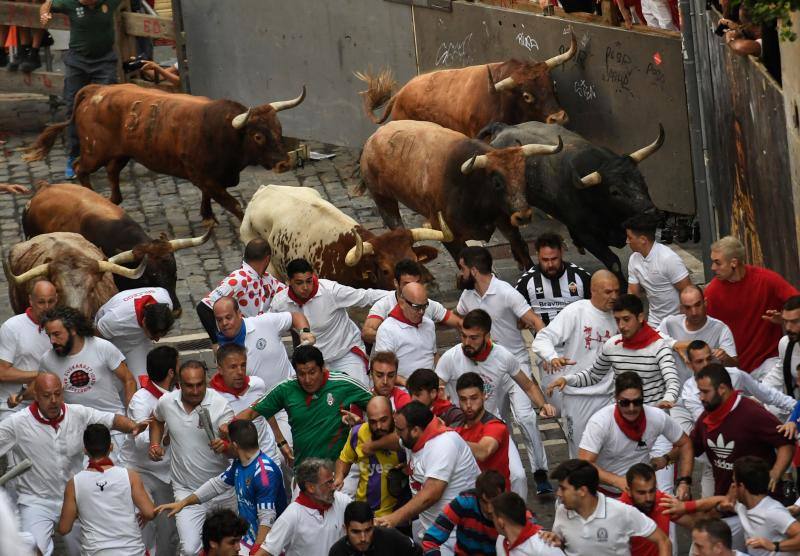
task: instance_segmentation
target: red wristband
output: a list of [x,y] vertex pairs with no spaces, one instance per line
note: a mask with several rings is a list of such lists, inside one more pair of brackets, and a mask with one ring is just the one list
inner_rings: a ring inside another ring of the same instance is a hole
[[686,513],[695,513],[697,510],[697,502],[692,500],[690,501],[686,501],[684,504]]

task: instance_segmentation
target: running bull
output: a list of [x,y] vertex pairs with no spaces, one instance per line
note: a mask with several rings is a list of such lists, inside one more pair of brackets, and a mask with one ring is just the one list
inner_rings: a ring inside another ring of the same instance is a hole
[[174,252],[178,250],[201,245],[209,238],[211,227],[202,237],[168,240],[163,236],[154,240],[123,209],[91,190],[74,184],[50,184],[40,182],[34,195],[27,205],[22,218],[23,227],[27,237],[53,232],[77,232],[101,249],[110,262],[121,265],[141,262],[147,255],[147,264],[143,275],[135,279],[115,273],[115,283],[120,291],[142,287],[161,287],[168,290],[176,317],[181,314],[181,306],[176,293],[177,270]]
[[426,240],[444,241],[448,239],[449,229],[440,221],[441,231],[429,229],[400,229],[377,235],[368,230],[321,197],[317,191],[311,188],[271,185],[264,185],[259,188],[248,205],[239,231],[243,244],[257,237],[265,239],[272,247],[271,272],[282,279],[286,278],[286,265],[294,258],[306,258],[321,276],[354,287],[394,289],[394,266],[399,260],[407,258],[423,263],[433,259],[439,254],[435,248],[414,243]]
[[[514,124],[532,120],[565,125],[568,121],[567,112],[558,104],[550,71],[571,59],[577,52],[576,38],[572,34],[570,47],[567,51],[542,62],[511,60],[456,69],[440,70],[414,77],[392,96],[396,83],[387,69],[376,76],[356,72],[357,77],[367,83],[368,89],[362,93],[365,112],[374,123],[381,124],[390,117],[395,121],[408,119],[430,121],[475,138],[483,127],[493,122]],[[379,119],[374,115],[374,111],[385,104],[386,108]]]
[[520,267],[529,268],[532,262],[518,228],[531,220],[532,210],[525,195],[525,161],[560,152],[562,148],[561,140],[555,136],[544,144],[533,142],[498,148],[430,122],[408,120],[392,121],[378,130],[366,141],[360,161],[362,180],[358,193],[369,190],[386,225],[393,230],[402,226],[398,202],[422,215],[434,226],[440,213],[452,232],[443,243],[456,261],[467,240],[488,241],[497,227],[511,239],[511,250]]
[[[116,85],[90,85],[81,89],[75,97],[73,116],[80,141],[80,155],[75,168],[77,176],[83,186],[91,188],[89,175],[105,165],[111,187],[111,201],[118,205],[122,199],[119,187],[119,174],[131,158],[153,171],[189,180],[202,191],[201,214],[205,224],[210,226],[214,220],[211,204],[212,198],[241,220],[243,211],[238,201],[225,190],[238,185],[240,172],[247,166],[258,165],[279,171],[288,169],[287,153],[282,138],[282,128],[277,116],[278,112],[295,107],[305,99],[305,87],[297,98],[249,108],[230,100],[214,100],[204,97],[170,93],[129,84]],[[58,134],[69,125],[69,121],[48,126],[28,150],[25,159],[30,161],[42,159],[51,148]]]

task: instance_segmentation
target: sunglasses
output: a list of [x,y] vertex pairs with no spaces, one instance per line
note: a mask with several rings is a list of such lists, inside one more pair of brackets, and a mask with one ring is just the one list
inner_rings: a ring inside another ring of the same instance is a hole
[[400,297],[413,309],[420,312],[424,312],[428,307],[430,302],[426,302],[422,304],[416,304],[411,302],[406,298],[403,296]]
[[616,402],[620,407],[625,408],[632,406],[641,407],[645,404],[643,398],[638,398],[633,400],[627,399],[620,399]]

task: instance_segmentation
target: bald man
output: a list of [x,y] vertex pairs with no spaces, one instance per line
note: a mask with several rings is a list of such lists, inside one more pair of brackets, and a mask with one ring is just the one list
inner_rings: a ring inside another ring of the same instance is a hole
[[[0,455],[11,453],[14,461],[19,462],[29,458],[33,467],[16,480],[21,529],[33,536],[40,551],[46,556],[52,555],[53,547],[52,536],[55,525],[59,519],[65,486],[68,480],[81,470],[83,458],[83,433],[88,425],[98,423],[117,431],[136,435],[147,427],[147,422],[137,423],[124,416],[97,410],[78,404],[65,404],[61,380],[54,375],[43,373],[34,380],[35,388],[34,402],[30,407],[14,413],[0,423]],[[65,538],[69,556],[79,554],[76,531]]]
[[22,407],[18,405],[10,409],[7,399],[17,393],[23,385],[29,384],[38,375],[40,357],[51,348],[47,333],[39,325],[40,318],[49,310],[55,307],[58,301],[57,289],[50,281],[40,280],[32,285],[29,295],[29,306],[25,313],[9,318],[0,328],[0,421]]
[[[618,332],[613,315],[612,308],[619,295],[619,281],[614,274],[606,270],[599,270],[593,274],[590,283],[591,299],[575,301],[566,307],[535,337],[532,348],[542,361],[545,372],[542,378],[542,389],[557,378],[592,366],[605,341]],[[612,402],[613,383],[610,374],[599,383],[587,388],[565,387],[562,393],[554,392],[551,400],[564,418],[570,458],[576,458],[581,437],[589,418],[598,410]]]
[[407,377],[417,369],[422,368],[434,369],[436,358],[436,346],[435,323],[424,314],[429,304],[426,287],[422,283],[414,282],[405,285],[401,291],[398,303],[378,329],[373,352],[392,352],[398,357],[398,383],[404,385]]

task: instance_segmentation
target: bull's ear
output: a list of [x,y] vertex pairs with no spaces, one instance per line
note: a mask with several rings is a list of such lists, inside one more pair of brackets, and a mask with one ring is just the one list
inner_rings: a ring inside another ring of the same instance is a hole
[[438,250],[434,247],[423,245],[416,245],[412,247],[412,248],[416,255],[419,263],[426,263],[431,261],[437,258],[438,254]]
[[491,122],[479,131],[475,139],[489,143],[494,140],[497,135],[505,129],[510,126],[502,122]]

